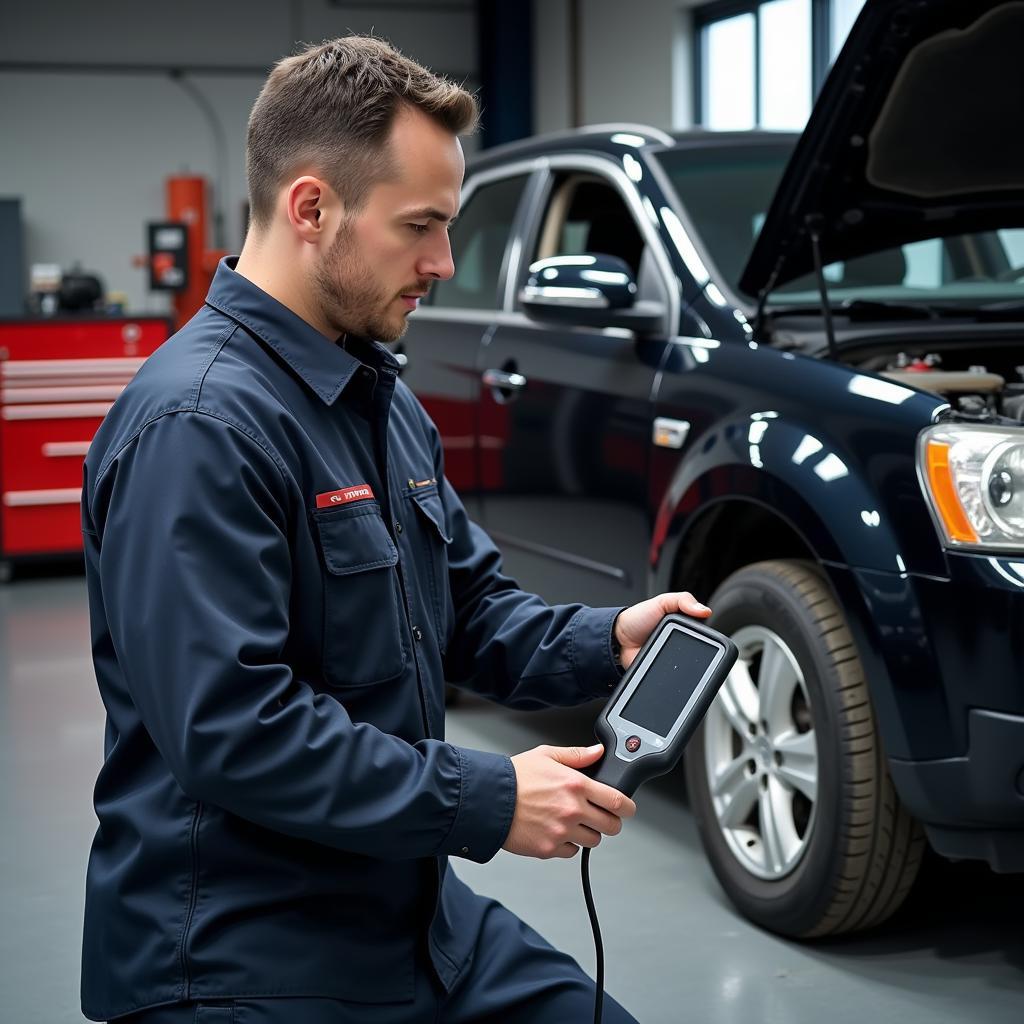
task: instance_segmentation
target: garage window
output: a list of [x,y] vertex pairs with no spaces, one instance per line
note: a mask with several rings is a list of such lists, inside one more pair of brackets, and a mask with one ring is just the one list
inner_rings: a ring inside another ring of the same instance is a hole
[[815,95],[865,0],[719,0],[693,10],[696,80],[696,119],[701,126],[716,130],[776,129],[801,130],[809,115]]

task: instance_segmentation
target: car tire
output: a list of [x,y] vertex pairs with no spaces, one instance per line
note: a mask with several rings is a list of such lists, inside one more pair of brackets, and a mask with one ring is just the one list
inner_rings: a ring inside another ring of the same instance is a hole
[[704,847],[716,877],[739,910],[752,921],[776,933],[795,938],[809,938],[865,929],[883,922],[903,903],[916,877],[924,849],[924,832],[899,801],[886,766],[863,668],[841,610],[820,572],[811,562],[767,561],[743,568],[729,577],[712,596],[713,626],[733,638],[742,654],[685,755],[688,789]]

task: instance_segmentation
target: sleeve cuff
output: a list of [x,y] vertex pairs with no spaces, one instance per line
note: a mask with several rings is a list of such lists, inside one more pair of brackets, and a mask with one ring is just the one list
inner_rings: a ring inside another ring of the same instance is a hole
[[450,856],[462,857],[481,863],[488,861],[497,853],[508,836],[515,808],[517,791],[515,770],[509,757],[486,752],[453,747],[458,755],[461,776],[459,805],[454,822],[438,853]]
[[618,684],[623,674],[622,668],[616,663],[612,643],[614,624],[623,607],[613,608],[584,608],[576,615],[573,625],[571,651],[571,661],[578,685],[588,698],[607,697]]

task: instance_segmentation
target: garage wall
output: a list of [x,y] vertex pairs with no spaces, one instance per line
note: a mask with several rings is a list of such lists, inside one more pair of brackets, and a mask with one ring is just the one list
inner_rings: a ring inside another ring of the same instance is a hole
[[[385,35],[410,56],[476,89],[478,76],[475,0],[455,0],[439,4],[379,0],[358,4],[311,0],[177,0],[172,4],[141,4],[134,0],[107,0],[89,5],[70,0],[39,0],[0,5],[0,196],[21,196],[26,238],[26,263],[55,262],[69,268],[76,260],[102,276],[108,289],[127,293],[132,311],[166,311],[168,298],[147,292],[144,271],[131,268],[130,255],[144,251],[144,223],[164,217],[164,177],[181,172],[204,174],[212,183],[218,179],[217,145],[209,123],[195,99],[167,76],[144,72],[158,65],[219,66],[223,73],[188,73],[187,81],[209,101],[222,128],[225,144],[222,192],[227,247],[236,251],[241,243],[244,178],[244,132],[249,110],[270,64],[293,49],[293,40],[314,41],[352,31]],[[65,63],[135,65],[135,74],[20,69]]]
[[[703,0],[579,0],[581,101],[580,124],[620,121],[641,122],[666,129],[680,129],[692,126],[692,77],[691,32],[687,10]],[[535,129],[539,132],[560,130],[572,126],[570,79],[569,0],[533,0],[535,25],[534,50]]]

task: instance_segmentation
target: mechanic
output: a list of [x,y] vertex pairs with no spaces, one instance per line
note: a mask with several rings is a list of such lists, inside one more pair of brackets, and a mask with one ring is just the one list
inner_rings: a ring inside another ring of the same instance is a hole
[[[103,422],[86,460],[83,512],[94,663],[106,712],[105,759],[94,793],[99,824],[88,869],[82,988],[85,1015],[157,1024],[200,1021],[275,1024],[581,1021],[592,1014],[595,987],[578,966],[497,902],[475,895],[447,866],[450,855],[485,863],[501,848],[525,857],[569,857],[619,831],[634,802],[581,773],[603,750],[541,747],[510,757],[451,746],[443,740],[445,679],[517,708],[575,704],[607,694],[664,613],[709,614],[688,594],[665,594],[625,610],[548,605],[501,574],[500,556],[445,480],[439,435],[380,342],[401,338],[416,297],[454,273],[447,229],[456,216],[465,164],[459,138],[477,122],[475,99],[374,38],[351,36],[308,48],[276,65],[252,109],[246,149],[252,221],[242,254],[220,263],[204,308],[146,363]],[[609,999],[606,1020],[633,1020]]]

